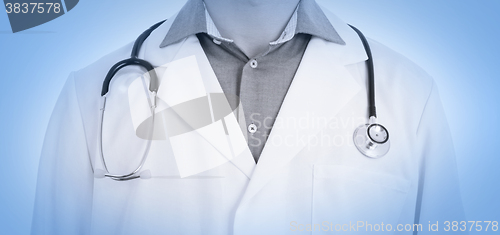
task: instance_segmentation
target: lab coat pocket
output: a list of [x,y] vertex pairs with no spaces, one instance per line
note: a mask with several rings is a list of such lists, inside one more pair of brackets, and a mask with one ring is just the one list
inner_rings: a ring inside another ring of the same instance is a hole
[[401,177],[382,172],[369,171],[361,169],[340,165],[314,165],[314,171],[313,186],[312,219],[311,224],[321,224],[314,230],[314,234],[327,233],[333,231],[353,232],[357,234],[376,231],[380,226],[390,224],[394,230],[399,217],[410,186],[410,181]]
[[222,176],[201,175],[196,177],[184,178],[173,176],[154,177],[150,179],[140,179],[128,181],[114,181],[110,179],[100,179],[95,182],[94,189],[93,214],[92,219],[92,234],[218,234],[227,234],[225,223],[227,219],[225,190],[226,178]]

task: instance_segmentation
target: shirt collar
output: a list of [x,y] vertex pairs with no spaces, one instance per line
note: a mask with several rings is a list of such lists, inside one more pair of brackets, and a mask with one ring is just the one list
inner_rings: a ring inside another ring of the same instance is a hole
[[[321,9],[314,0],[301,0],[297,8],[293,14],[284,30],[278,39],[270,43],[270,45],[277,45],[289,41],[298,33],[309,34],[337,44],[345,45],[345,43],[329,21]],[[233,40],[222,37],[207,11],[202,0],[189,0],[179,12],[167,34],[160,45],[160,49],[177,42],[189,36],[201,33],[206,33],[218,40],[232,42]]]
[[232,43],[234,41],[231,39],[229,39],[222,37],[220,33],[212,19],[209,13],[206,9],[206,7],[205,6],[205,10],[206,26],[207,28],[206,33],[211,36],[218,40],[220,40]]

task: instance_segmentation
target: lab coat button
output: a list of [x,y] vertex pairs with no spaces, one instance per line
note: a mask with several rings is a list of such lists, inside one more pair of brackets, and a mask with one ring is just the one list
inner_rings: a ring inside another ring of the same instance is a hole
[[252,124],[248,125],[248,132],[252,134],[256,132],[257,131],[257,127],[253,122]]
[[253,59],[250,63],[250,67],[253,68],[257,68],[258,65],[257,60]]

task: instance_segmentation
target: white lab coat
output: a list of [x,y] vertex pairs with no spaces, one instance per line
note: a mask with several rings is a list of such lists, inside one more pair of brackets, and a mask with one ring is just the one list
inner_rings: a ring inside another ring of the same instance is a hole
[[[102,82],[109,68],[116,62],[129,56],[131,44],[105,57],[86,68],[71,74],[60,96],[49,124],[41,157],[32,234],[311,234],[332,233],[324,229],[352,229],[352,223],[370,223],[373,231],[382,223],[396,229],[398,224],[421,223],[424,231],[428,231],[429,222],[438,223],[442,232],[444,220],[464,220],[451,137],[435,83],[425,72],[402,56],[370,39],[375,64],[377,105],[379,120],[390,131],[391,149],[387,155],[379,159],[371,159],[362,155],[353,144],[352,136],[356,127],[367,122],[366,53],[357,34],[334,15],[324,12],[347,45],[340,45],[315,37],[311,39],[257,165],[246,145],[245,137],[232,114],[225,117],[232,147],[230,152],[221,128],[201,128],[185,138],[161,138],[154,140],[144,168],[151,170],[152,178],[120,182],[105,178],[94,178],[91,165],[99,167],[97,143]],[[218,93],[222,90],[196,37],[191,36],[182,41],[164,48],[158,47],[174,21],[175,15],[153,32],[143,45],[140,57],[164,69],[158,69],[162,99],[175,103],[176,96],[185,93]],[[138,113],[149,114],[130,100],[130,87],[144,71],[132,66],[119,72],[113,80],[107,106],[104,135],[105,154],[111,171],[126,173],[138,165],[145,141],[136,136]],[[204,86],[195,86],[189,78],[199,76]],[[358,233],[366,233],[367,226],[358,228]],[[176,74],[189,71],[192,76]],[[220,121],[211,126],[220,127]],[[413,230],[399,233],[412,234]]]

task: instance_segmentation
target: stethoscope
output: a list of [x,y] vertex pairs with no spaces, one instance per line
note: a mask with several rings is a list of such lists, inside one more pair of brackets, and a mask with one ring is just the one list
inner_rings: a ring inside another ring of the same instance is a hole
[[[103,83],[101,94],[102,100],[102,104],[100,108],[100,123],[98,132],[99,138],[98,143],[100,157],[103,164],[104,170],[98,169],[93,169],[95,177],[100,178],[107,177],[119,181],[123,181],[141,178],[150,178],[151,174],[149,170],[141,171],[148,156],[151,144],[154,125],[157,94],[159,85],[158,78],[153,65],[146,61],[138,58],[139,51],[142,45],[149,35],[165,21],[162,21],[152,26],[141,34],[134,43],[130,58],[120,61],[112,66],[108,72]],[[130,65],[136,65],[148,71],[150,79],[149,89],[151,98],[149,99],[152,116],[152,124],[150,125],[148,141],[140,162],[138,166],[131,173],[125,174],[110,174],[105,160],[102,141],[103,137],[103,126],[106,103],[106,97],[108,93],[111,80],[118,71]],[[374,79],[374,69],[371,51],[366,38],[358,29],[353,26],[349,25],[359,36],[362,41],[363,45],[368,56],[367,64],[368,72],[368,89],[369,111],[369,123],[362,125],[355,130],[354,135],[354,143],[358,150],[364,155],[371,158],[378,158],[384,156],[390,149],[389,133],[384,126],[376,122],[375,94]]]
[[[94,169],[94,176],[98,178],[107,177],[119,181],[123,181],[141,178],[150,178],[151,174],[149,170],[141,171],[142,168],[148,156],[152,140],[154,128],[157,93],[159,85],[158,78],[153,65],[147,61],[137,58],[142,45],[149,35],[165,21],[162,21],[152,26],[141,34],[134,43],[130,58],[118,62],[111,67],[107,74],[103,83],[101,94],[102,100],[102,104],[100,110],[100,122],[98,134],[99,138],[98,142],[99,146],[99,153],[104,169],[105,170],[98,169]],[[111,174],[109,171],[105,160],[102,141],[103,141],[103,126],[106,103],[106,98],[111,80],[118,71],[130,65],[136,65],[144,69],[148,72],[150,78],[149,89],[152,98],[148,99],[152,115],[150,128],[148,133],[149,137],[141,160],[139,164],[135,169],[135,170],[128,174]]]
[[356,147],[362,154],[370,158],[379,158],[387,154],[390,147],[389,132],[382,124],[377,123],[377,119],[375,101],[375,81],[374,68],[371,50],[367,40],[360,30],[351,25],[349,25],[358,35],[362,42],[368,57],[367,61],[366,61],[368,73],[368,87],[369,119],[369,123],[359,126],[354,132],[353,140]]

